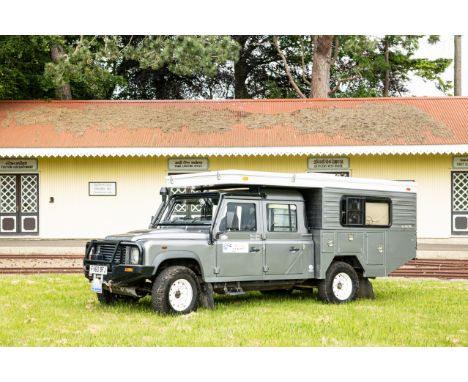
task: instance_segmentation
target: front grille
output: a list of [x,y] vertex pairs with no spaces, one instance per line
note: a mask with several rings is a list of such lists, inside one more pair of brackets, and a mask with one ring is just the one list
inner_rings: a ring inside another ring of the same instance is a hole
[[[116,246],[116,244],[102,244],[98,245],[98,256],[102,257],[103,260],[110,262]],[[114,263],[123,263],[125,258],[124,247],[120,246],[118,249],[116,254],[114,258]]]

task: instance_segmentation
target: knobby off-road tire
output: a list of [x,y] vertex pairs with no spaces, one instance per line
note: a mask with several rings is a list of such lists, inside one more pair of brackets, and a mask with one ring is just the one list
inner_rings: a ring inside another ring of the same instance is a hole
[[152,305],[155,311],[162,314],[187,314],[196,310],[198,306],[199,294],[199,284],[196,274],[188,268],[183,266],[172,266],[163,270],[156,278],[153,284],[152,291]]
[[359,289],[359,279],[358,275],[352,266],[343,262],[333,262],[326,273],[326,278],[320,282],[318,289],[318,295],[319,299],[325,302],[338,304],[342,303],[346,303],[356,299]]

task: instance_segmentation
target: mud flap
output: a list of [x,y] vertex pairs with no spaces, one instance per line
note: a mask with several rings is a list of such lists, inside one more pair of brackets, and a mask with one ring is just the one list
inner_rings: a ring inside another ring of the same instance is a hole
[[368,278],[360,277],[359,278],[359,290],[357,296],[359,298],[375,299],[375,298],[372,285]]
[[199,302],[200,306],[209,309],[215,309],[213,293],[214,295],[212,284],[210,283],[201,283],[200,286],[200,291]]

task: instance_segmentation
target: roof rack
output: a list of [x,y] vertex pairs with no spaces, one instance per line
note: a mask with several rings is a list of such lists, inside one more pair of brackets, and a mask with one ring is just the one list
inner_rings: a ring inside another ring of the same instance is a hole
[[221,171],[215,171],[176,175],[171,175],[166,177],[166,186],[179,188],[187,187],[191,187],[195,189],[206,189],[248,187],[254,185],[287,188],[335,188],[384,191],[407,192],[416,193],[417,189],[417,185],[413,182],[347,177],[338,177],[332,174],[312,173],[285,173],[233,170],[223,170]]

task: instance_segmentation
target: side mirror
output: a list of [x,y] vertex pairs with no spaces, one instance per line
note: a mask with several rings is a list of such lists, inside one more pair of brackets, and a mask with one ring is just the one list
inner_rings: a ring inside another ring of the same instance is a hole
[[218,240],[222,232],[219,232],[213,233],[212,229],[210,229],[209,238],[209,242],[210,244],[214,244],[214,241]]

